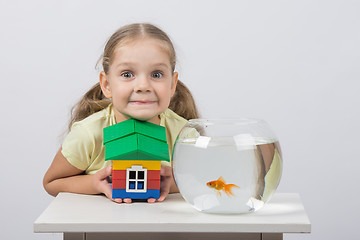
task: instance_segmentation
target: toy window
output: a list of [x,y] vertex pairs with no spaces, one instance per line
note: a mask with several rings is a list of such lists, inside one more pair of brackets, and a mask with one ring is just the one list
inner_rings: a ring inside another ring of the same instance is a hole
[[139,165],[133,165],[132,167],[127,169],[126,192],[146,192],[147,178],[147,169],[146,169]]
[[129,179],[136,179],[136,171],[129,171]]

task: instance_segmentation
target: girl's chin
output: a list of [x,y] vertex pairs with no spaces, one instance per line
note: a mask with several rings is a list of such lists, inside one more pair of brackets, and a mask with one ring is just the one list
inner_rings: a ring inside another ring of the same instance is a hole
[[142,121],[148,121],[156,124],[160,124],[160,119],[159,114],[155,113],[157,114],[136,114],[126,113],[122,113],[123,116],[124,114],[125,119],[134,119]]

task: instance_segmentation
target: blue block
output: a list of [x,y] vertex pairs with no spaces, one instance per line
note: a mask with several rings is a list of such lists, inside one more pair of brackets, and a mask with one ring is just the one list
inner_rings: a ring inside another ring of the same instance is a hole
[[130,192],[126,192],[126,189],[112,189],[112,198],[120,198],[125,199],[123,198],[138,199],[146,199],[153,198],[158,199],[160,196],[160,190],[158,189],[148,189],[147,192],[143,193]]

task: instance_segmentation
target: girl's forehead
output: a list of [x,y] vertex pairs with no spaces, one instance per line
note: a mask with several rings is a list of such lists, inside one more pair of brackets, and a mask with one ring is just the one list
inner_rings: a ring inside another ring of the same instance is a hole
[[125,48],[132,49],[136,49],[142,47],[155,47],[159,49],[164,51],[169,52],[169,44],[164,41],[159,39],[146,37],[144,37],[140,38],[128,39],[118,43],[115,49],[115,52]]
[[120,44],[115,48],[113,58],[113,63],[121,61],[126,60],[126,61],[131,60],[135,61],[140,59],[153,58],[154,61],[161,61],[165,62],[170,65],[170,55],[169,50],[166,43],[160,40],[156,39],[148,38],[143,39],[139,39],[131,41],[128,41],[124,43]]

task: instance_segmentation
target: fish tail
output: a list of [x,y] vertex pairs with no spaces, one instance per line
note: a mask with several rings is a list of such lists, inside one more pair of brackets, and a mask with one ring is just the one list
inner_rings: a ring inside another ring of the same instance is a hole
[[240,187],[234,184],[226,184],[224,189],[225,193],[229,196],[235,196],[232,191],[232,189],[233,187],[240,188]]

